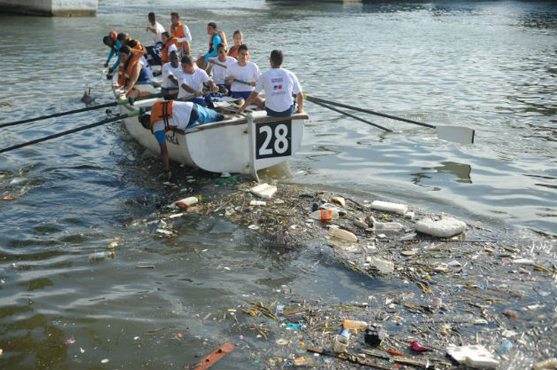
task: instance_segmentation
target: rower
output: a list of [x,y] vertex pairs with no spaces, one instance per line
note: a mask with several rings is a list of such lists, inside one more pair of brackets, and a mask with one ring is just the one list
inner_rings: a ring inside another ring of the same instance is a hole
[[110,61],[115,54],[118,57],[112,67],[110,67],[106,77],[110,80],[117,69],[120,62],[121,58],[119,51],[122,45],[117,39],[117,34],[115,31],[111,31],[108,36],[103,37],[103,43],[111,49],[107,60],[104,65],[105,68],[109,66]]
[[228,55],[232,57],[237,58],[238,50],[241,45],[244,44],[242,32],[240,30],[236,30],[233,35],[234,45],[229,49],[228,54]]
[[281,50],[272,50],[270,57],[270,63],[271,69],[262,74],[254,90],[246,101],[236,113],[240,114],[244,109],[258,98],[258,94],[265,89],[265,107],[268,116],[283,117],[292,115],[296,108],[296,103],[294,103],[292,96],[296,93],[298,107],[297,112],[302,114],[303,110],[303,95],[302,90],[296,75],[288,70],[281,68],[285,56]]
[[152,71],[145,58],[146,52],[142,50],[138,51],[134,51],[128,46],[122,46],[120,53],[122,57],[118,72],[118,88],[122,90],[122,95],[129,97],[137,97],[151,94],[149,92],[139,90],[137,85],[148,84],[152,84],[151,80],[153,76]]
[[207,105],[212,106],[211,96],[206,94],[205,98],[203,92],[204,84],[207,84],[212,92],[218,91],[219,89],[203,69],[197,68],[191,57],[188,54],[181,59],[183,73],[181,74],[179,82],[179,87],[178,100],[190,100],[195,103],[202,105]]
[[161,34],[166,31],[163,26],[158,22],[156,21],[156,17],[154,12],[150,12],[148,15],[149,24],[146,28],[146,32],[150,32],[154,34],[154,45],[146,47],[147,53],[151,56],[154,63],[158,65],[161,64],[161,51],[163,44]]
[[178,13],[172,11],[171,16],[171,22],[170,31],[171,35],[176,37],[178,40],[177,46],[180,50],[183,55],[189,55],[191,50],[190,43],[193,40],[188,27],[186,24],[180,23],[180,17]]
[[170,35],[169,32],[166,31],[161,34],[162,41],[163,43],[163,47],[161,51],[161,61],[163,65],[169,62],[170,60],[169,51],[172,46],[176,47],[178,40],[176,37]]
[[[237,62],[228,66],[225,78],[225,83],[231,85],[232,98],[241,99],[237,102],[242,105],[247,98],[248,98],[256,85],[261,75],[261,73],[258,67],[255,63],[249,61],[249,50],[246,44],[242,44],[239,48]],[[263,109],[263,100],[257,96],[254,99],[254,103]]]
[[145,51],[145,49],[139,40],[135,39],[133,39],[126,33],[119,33],[117,37],[118,41],[120,41],[121,45],[124,46],[129,46],[133,52],[142,50]]
[[140,115],[139,120],[145,129],[150,129],[159,143],[162,162],[166,176],[166,180],[171,180],[172,176],[170,168],[168,148],[166,142],[166,131],[178,129],[184,130],[193,127],[197,124],[199,125],[224,120],[228,120],[230,117],[221,114],[216,111],[191,102],[185,102],[170,100],[168,101],[158,101],[154,103],[151,109],[151,114]]
[[207,74],[212,74],[213,81],[216,83],[219,88],[219,91],[224,94],[229,94],[230,89],[230,85],[225,84],[225,78],[227,70],[227,67],[236,62],[236,59],[227,55],[225,45],[219,44],[217,47],[217,58],[211,58],[209,66],[207,69]]
[[[162,70],[162,75],[161,92],[166,94],[172,89],[178,89],[179,81],[183,72],[182,73],[182,69],[178,54],[178,50],[174,44],[170,48],[170,62],[163,65]],[[167,100],[176,99],[177,93],[171,96],[167,94],[164,98]]]
[[210,36],[209,47],[208,52],[203,56],[199,57],[196,63],[201,68],[206,70],[208,66],[209,59],[217,56],[217,45],[222,44],[227,48],[226,36],[223,31],[219,31],[216,22],[210,22],[207,26],[207,32]]

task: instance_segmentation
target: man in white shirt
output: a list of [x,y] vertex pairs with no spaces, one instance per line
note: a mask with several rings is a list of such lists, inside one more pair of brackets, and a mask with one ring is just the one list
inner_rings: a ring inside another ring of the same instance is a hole
[[228,120],[230,117],[219,113],[211,109],[205,108],[192,102],[183,102],[170,100],[168,101],[158,101],[154,103],[151,110],[151,114],[140,115],[139,120],[145,129],[151,129],[160,147],[161,153],[161,157],[167,180],[170,180],[172,176],[170,169],[169,156],[166,140],[166,132],[170,130],[179,129],[183,130],[193,127],[197,124],[204,124],[222,120]]
[[[171,45],[169,49],[170,53],[170,62],[163,65],[162,70],[162,75],[161,92],[165,94],[169,94],[170,90],[177,90],[179,85],[179,81],[183,72],[182,71],[181,63],[180,63],[178,55],[178,51],[175,45]],[[163,98],[166,100],[175,99],[177,95],[177,93],[171,95],[167,95]]]
[[157,64],[157,65],[161,64],[161,50],[163,46],[161,35],[165,30],[163,26],[158,22],[156,20],[155,13],[151,12],[148,15],[149,24],[146,28],[146,32],[150,32],[154,34],[154,45],[146,47],[147,52],[152,58],[154,63],[151,64]]
[[186,55],[181,59],[183,73],[181,74],[179,82],[179,87],[178,100],[189,100],[193,102],[204,106],[207,105],[211,106],[213,105],[209,94],[204,97],[203,88],[206,83],[209,87],[211,92],[215,92],[219,89],[204,70],[197,68],[194,62],[190,56]]
[[303,113],[303,95],[301,87],[295,74],[281,67],[284,57],[282,50],[272,50],[270,57],[270,61],[271,69],[262,74],[254,90],[243,105],[238,109],[237,114],[241,113],[244,109],[256,99],[261,91],[265,89],[265,107],[268,116],[274,116],[279,117],[290,116],[294,113],[296,106],[291,95],[296,94],[298,107],[296,112]]
[[[249,50],[246,44],[242,44],[239,48],[237,62],[228,66],[225,79],[225,83],[231,85],[232,97],[239,99],[239,103],[241,104],[249,97],[257,83],[261,75],[261,73],[258,67],[255,63],[249,61]],[[259,97],[256,96],[253,101],[254,103],[263,108],[263,100]]]
[[207,74],[212,75],[213,80],[220,90],[219,91],[224,94],[228,94],[230,90],[231,86],[224,83],[228,67],[233,64],[236,63],[236,59],[227,55],[227,51],[225,45],[219,44],[217,47],[217,58],[211,58],[209,66],[207,70]]

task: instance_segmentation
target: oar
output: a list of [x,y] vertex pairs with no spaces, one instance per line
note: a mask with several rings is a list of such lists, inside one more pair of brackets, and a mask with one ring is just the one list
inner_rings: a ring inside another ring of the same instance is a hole
[[138,116],[139,115],[150,110],[152,107],[147,107],[134,110],[130,111],[129,113],[110,118],[94,123],[84,126],[62,132],[20,144],[5,148],[0,149],[0,153],[6,152],[27,146],[71,134],[77,132],[85,130],[112,122],[130,117]]
[[438,135],[441,139],[466,144],[474,144],[475,130],[469,128],[458,126],[437,126],[425,123],[403,118],[390,115],[340,103],[305,95],[306,99],[314,103],[318,102],[366,113],[401,121],[426,127],[435,129]]
[[228,68],[227,67],[226,65],[210,59],[209,62],[210,63],[220,66],[224,68]]
[[315,100],[314,101],[312,97],[307,97],[306,99],[311,102],[334,111],[352,118],[363,122],[373,126],[379,128],[388,132],[392,132],[392,130],[382,126],[366,120],[343,111],[321,102]]
[[0,124],[0,128],[5,127],[17,125],[30,122],[62,116],[72,114],[84,112],[103,108],[115,106],[119,105],[132,104],[136,101],[144,100],[154,98],[161,97],[172,94],[168,92],[166,93],[161,93],[135,98],[129,98],[121,99],[116,102],[108,103],[91,107],[82,108],[80,109],[57,113],[49,115],[6,123]]
[[[250,82],[243,81],[243,80],[236,79],[235,78],[233,82],[237,82],[238,83],[252,86]],[[217,62],[213,60],[210,60],[209,62],[216,65],[220,66],[224,68],[228,68],[229,67],[221,63]]]

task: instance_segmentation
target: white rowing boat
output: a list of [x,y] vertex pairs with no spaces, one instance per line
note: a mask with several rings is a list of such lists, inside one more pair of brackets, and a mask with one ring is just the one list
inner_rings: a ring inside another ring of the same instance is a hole
[[[265,111],[257,110],[248,113],[244,116],[233,115],[231,119],[197,126],[186,130],[176,130],[167,132],[166,136],[170,160],[214,173],[235,173],[249,175],[258,180],[258,171],[285,163],[291,157],[296,154],[302,143],[304,125],[309,116],[305,114],[298,114],[288,117],[268,117]],[[144,128],[136,116],[124,119],[126,129],[142,146],[157,154],[161,152],[159,144],[150,130]],[[123,115],[143,107],[149,107],[159,99],[140,100],[133,105],[120,105],[120,110]],[[230,115],[238,106],[230,102],[218,102],[216,107],[224,114]],[[153,93],[159,92],[149,85],[139,85],[146,91]],[[121,91],[114,88],[114,93],[117,99]]]

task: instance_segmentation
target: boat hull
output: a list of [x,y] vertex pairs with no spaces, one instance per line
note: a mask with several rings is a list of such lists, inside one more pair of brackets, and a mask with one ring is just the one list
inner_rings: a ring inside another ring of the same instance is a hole
[[[234,116],[230,120],[201,125],[185,130],[174,130],[166,133],[170,160],[211,172],[220,173],[226,172],[250,175],[257,179],[257,171],[284,163],[298,151],[302,144],[304,124],[308,116],[304,114],[296,114],[290,117],[267,117],[265,111],[254,111],[244,116]],[[160,153],[159,144],[150,130],[144,128],[136,116],[124,119],[124,124],[128,132],[142,146],[155,153]],[[134,105],[121,105],[120,110],[123,115],[143,107],[150,107],[157,99],[139,101]]]

